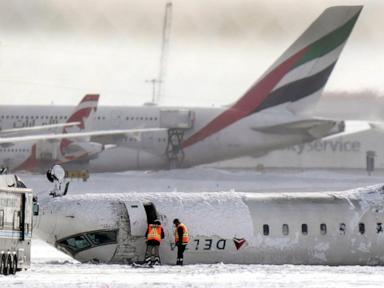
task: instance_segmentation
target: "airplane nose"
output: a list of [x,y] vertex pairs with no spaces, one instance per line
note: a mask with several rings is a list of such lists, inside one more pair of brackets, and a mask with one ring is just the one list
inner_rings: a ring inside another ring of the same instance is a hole
[[93,201],[87,201],[87,194],[74,198],[70,196],[52,198],[48,196],[40,201],[40,208],[39,215],[35,216],[34,223],[35,235],[50,244],[58,248],[67,254],[82,262],[93,261],[109,262],[111,256],[115,254],[116,246],[118,241],[117,237],[118,233],[118,220],[117,213],[118,207],[107,201],[100,199]]

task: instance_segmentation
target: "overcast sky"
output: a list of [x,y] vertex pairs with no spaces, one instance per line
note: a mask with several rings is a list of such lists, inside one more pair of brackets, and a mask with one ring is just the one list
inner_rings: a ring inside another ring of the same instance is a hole
[[[157,76],[159,64],[163,15],[166,1],[158,0],[51,0],[14,0],[0,2],[0,104],[76,104],[85,93],[101,93],[101,105],[137,105],[151,100],[151,85],[145,82]],[[363,11],[326,88],[327,91],[353,91],[365,89],[383,94],[384,72],[384,16],[384,0],[341,1],[317,0],[173,0],[172,26],[163,104],[172,105],[195,105],[202,106],[221,105],[233,102],[259,77],[310,24],[326,7],[343,4],[364,5]]]

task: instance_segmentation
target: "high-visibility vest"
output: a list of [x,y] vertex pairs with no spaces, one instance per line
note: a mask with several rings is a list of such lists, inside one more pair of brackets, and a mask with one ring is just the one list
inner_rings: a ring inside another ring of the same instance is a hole
[[161,225],[154,224],[150,224],[149,223],[148,228],[147,240],[155,240],[161,242]]
[[181,227],[182,227],[183,231],[182,242],[184,244],[188,244],[189,240],[188,230],[187,230],[186,226],[182,223],[181,223],[176,227],[175,234],[175,243],[178,243],[179,241],[178,228]]

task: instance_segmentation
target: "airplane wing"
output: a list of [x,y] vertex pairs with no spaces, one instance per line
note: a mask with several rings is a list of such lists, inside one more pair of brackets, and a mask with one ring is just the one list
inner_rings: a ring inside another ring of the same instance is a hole
[[373,122],[362,121],[358,121],[348,120],[350,121],[345,121],[345,128],[343,132],[328,136],[321,139],[322,140],[332,140],[339,137],[348,136],[376,129],[378,130],[382,129],[379,126],[384,125],[383,123]]
[[52,124],[29,127],[27,127],[8,129],[0,130],[0,137],[2,137],[14,134],[20,134],[34,132],[59,128],[67,127],[76,126],[80,124],[80,122],[67,122],[69,123],[64,123]]
[[141,128],[137,129],[133,129],[111,130],[106,130],[83,132],[73,133],[51,134],[43,134],[23,136],[13,137],[0,137],[0,145],[5,146],[12,145],[17,143],[28,142],[40,141],[57,142],[63,139],[88,139],[91,137],[110,137],[114,136],[122,138],[128,135],[132,136],[137,139],[140,139],[141,134],[146,133],[162,132],[166,132],[168,130],[165,128]]
[[[339,121],[320,119],[310,119],[308,120],[303,120],[287,123],[263,127],[252,128],[252,130],[270,134],[295,134],[293,133],[300,134],[304,133],[316,138],[322,138],[322,140],[329,140],[337,137],[350,135],[374,129],[384,129],[384,123],[361,121]],[[331,134],[327,133],[325,131],[331,131]],[[324,137],[321,135],[326,135],[330,135]]]
[[316,138],[320,138],[326,135],[332,134],[339,133],[343,132],[345,128],[345,121],[339,121],[320,119],[309,119],[307,120],[302,120],[291,122],[274,125],[261,127],[257,127],[251,128],[252,130],[269,134],[305,134],[312,137]]

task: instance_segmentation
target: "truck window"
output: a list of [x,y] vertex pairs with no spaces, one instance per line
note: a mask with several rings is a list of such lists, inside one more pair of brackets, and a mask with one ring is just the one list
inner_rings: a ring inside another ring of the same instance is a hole
[[0,229],[3,229],[4,227],[4,210],[0,210]]
[[14,211],[13,224],[13,230],[19,231],[20,229],[20,211]]

